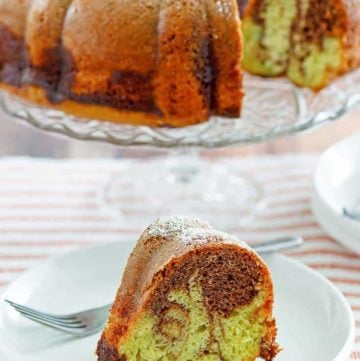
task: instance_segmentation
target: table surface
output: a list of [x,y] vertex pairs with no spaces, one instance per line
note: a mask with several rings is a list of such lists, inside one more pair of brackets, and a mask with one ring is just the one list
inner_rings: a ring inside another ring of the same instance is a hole
[[[133,150],[121,148],[112,145],[74,140],[59,136],[43,132],[21,123],[0,111],[0,156],[5,155],[23,155],[58,158],[71,157],[79,158],[84,157],[89,158],[106,156],[108,157],[135,156],[143,156],[144,150]],[[223,154],[256,155],[265,154],[302,153],[304,152],[319,153],[335,142],[343,138],[356,132],[360,132],[360,108],[348,114],[333,124],[329,124],[307,133],[290,136],[260,144],[245,146],[239,146],[213,151],[214,155]]]

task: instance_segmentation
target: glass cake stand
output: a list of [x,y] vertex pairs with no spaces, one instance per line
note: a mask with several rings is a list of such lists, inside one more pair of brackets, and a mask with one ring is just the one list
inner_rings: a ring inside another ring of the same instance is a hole
[[0,92],[0,107],[11,115],[41,129],[83,140],[100,141],[122,146],[144,146],[168,149],[168,156],[160,158],[152,158],[130,163],[126,169],[115,170],[105,189],[101,190],[101,199],[104,205],[116,209],[116,213],[125,224],[143,227],[157,217],[172,214],[183,214],[207,219],[216,227],[220,229],[231,230],[249,221],[254,213],[265,207],[263,189],[250,174],[240,172],[226,160],[217,162],[207,157],[198,157],[199,149],[206,149],[261,142],[277,137],[309,130],[329,122],[336,120],[360,103],[360,69],[340,78],[318,94],[306,89],[299,89],[285,79],[265,79],[249,75],[245,75],[245,87],[246,95],[241,119],[229,119],[214,117],[208,122],[199,125],[182,128],[158,128],[124,125],[90,119],[80,119],[57,110],[43,108],[26,102],[4,92]]

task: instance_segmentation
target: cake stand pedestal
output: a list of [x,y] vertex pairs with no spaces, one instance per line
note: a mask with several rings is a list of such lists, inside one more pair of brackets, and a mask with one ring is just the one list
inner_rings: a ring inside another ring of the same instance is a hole
[[[144,159],[140,161],[130,162],[125,169],[115,170],[104,189],[99,190],[99,198],[102,205],[116,211],[120,221],[127,225],[144,226],[160,216],[175,214],[181,214],[206,219],[219,229],[230,230],[250,221],[254,213],[260,212],[266,205],[263,187],[249,174],[235,172],[226,160],[216,161],[208,157],[198,157],[199,150],[254,143],[313,129],[323,124],[336,120],[360,103],[360,69],[339,79],[330,86],[318,93],[314,93],[306,89],[299,89],[285,79],[264,79],[248,75],[245,78],[245,92],[244,107],[241,119],[227,119],[215,117],[203,124],[177,129],[124,125],[88,119],[80,119],[57,110],[43,108],[28,103],[6,93],[0,91],[0,107],[13,116],[41,129],[87,141],[101,141],[117,145],[137,147],[144,146],[168,149],[168,156]],[[131,199],[132,209],[127,205]],[[139,219],[139,210],[143,216]]]
[[[156,158],[137,162],[132,164],[122,171],[113,175],[105,189],[102,197],[104,204],[115,210],[125,224],[133,224],[137,226],[145,226],[160,216],[177,215],[185,215],[208,220],[212,224],[223,229],[230,229],[246,222],[253,213],[260,210],[263,198],[262,187],[249,175],[242,173],[233,173],[225,163],[201,157],[194,153],[186,154],[175,153],[163,158]],[[236,210],[236,218],[230,216],[232,210]],[[138,218],[133,218],[133,213]],[[142,214],[139,220],[138,214]]]

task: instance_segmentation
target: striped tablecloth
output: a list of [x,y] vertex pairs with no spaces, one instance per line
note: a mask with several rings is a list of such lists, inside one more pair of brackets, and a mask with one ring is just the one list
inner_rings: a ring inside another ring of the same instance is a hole
[[[11,158],[0,159],[0,294],[5,290],[9,283],[26,270],[53,255],[66,250],[99,242],[118,241],[123,239],[136,238],[142,230],[131,227],[121,228],[110,212],[99,203],[99,190],[103,188],[113,172],[120,169],[122,162],[114,160],[42,160]],[[274,238],[278,236],[291,234],[302,235],[306,242],[302,249],[292,252],[291,256],[317,270],[327,277],[341,289],[350,302],[356,317],[357,333],[356,346],[352,355],[352,360],[360,360],[360,257],[350,252],[326,235],[315,221],[310,208],[312,177],[318,156],[270,156],[268,157],[224,159],[233,172],[249,172],[257,181],[264,183],[269,206],[258,218],[255,224],[245,229],[234,231],[240,238],[250,242]]]

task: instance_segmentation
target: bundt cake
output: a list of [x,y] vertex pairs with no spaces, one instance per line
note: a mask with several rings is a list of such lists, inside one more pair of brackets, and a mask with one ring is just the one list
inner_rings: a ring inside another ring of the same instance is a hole
[[242,40],[239,11],[236,0],[62,0],[0,0],[0,87],[40,104],[54,107],[79,116],[127,123],[160,126],[185,126],[205,121],[212,115],[239,117],[242,98]]
[[[319,90],[340,74],[360,66],[360,0],[136,0],[0,0],[0,88],[39,104],[58,109],[82,117],[138,125],[167,126],[179,127],[205,122],[211,115],[239,117],[243,98],[242,76],[243,34],[245,43],[243,67],[249,72],[264,76],[286,75],[298,85]],[[240,11],[243,17],[243,25],[241,30]]]
[[360,66],[360,0],[249,0],[243,19],[243,28],[245,48],[243,65],[244,69],[252,73],[264,76],[276,76],[285,75],[298,85],[318,90],[328,85],[331,80],[348,71]]
[[179,217],[172,217],[158,220],[146,229],[129,258],[107,325],[98,344],[97,353],[99,361],[253,361],[259,357],[268,361],[273,360],[280,349],[275,341],[277,331],[275,321],[272,315],[273,299],[273,289],[271,277],[268,269],[260,257],[247,246],[231,236],[214,230],[205,222]]

